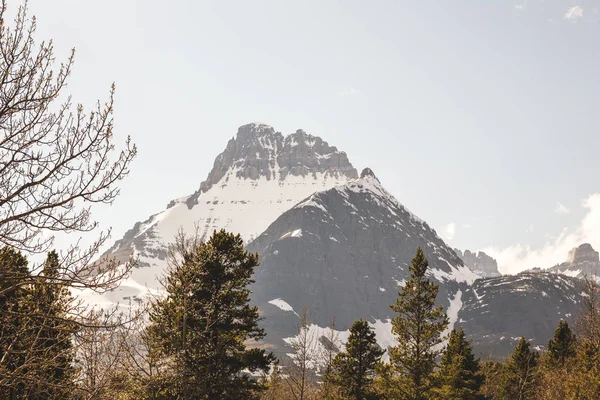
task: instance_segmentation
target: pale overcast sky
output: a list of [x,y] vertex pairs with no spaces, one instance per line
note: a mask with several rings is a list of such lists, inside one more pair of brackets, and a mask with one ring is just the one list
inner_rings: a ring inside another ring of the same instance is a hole
[[502,272],[562,262],[569,248],[586,239],[600,249],[600,193],[600,159],[600,1],[534,0],[506,1],[286,1],[30,0],[30,12],[38,17],[38,39],[54,39],[59,61],[71,47],[77,48],[76,65],[67,91],[90,108],[96,98],[105,99],[112,81],[117,82],[116,126],[119,139],[130,133],[140,150],[115,206],[95,213],[104,227],[112,226],[116,240],[136,222],[164,209],[170,199],[193,193],[208,173],[213,162],[240,125],[254,121],[264,122],[287,135],[300,127],[347,152],[356,169],[371,167],[388,190],[411,210],[431,224],[452,247],[486,249],[499,258]]

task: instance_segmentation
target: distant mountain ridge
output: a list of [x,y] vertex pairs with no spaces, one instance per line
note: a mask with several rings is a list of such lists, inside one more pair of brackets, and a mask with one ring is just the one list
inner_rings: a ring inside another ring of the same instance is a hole
[[472,252],[469,250],[462,251],[458,249],[454,249],[457,255],[462,259],[466,266],[483,278],[490,277],[497,277],[501,275],[498,270],[498,265],[496,260],[482,251]]
[[558,273],[573,277],[582,278],[592,278],[599,279],[600,275],[600,260],[599,253],[588,243],[583,243],[569,252],[567,256],[567,260],[548,269],[549,272]]

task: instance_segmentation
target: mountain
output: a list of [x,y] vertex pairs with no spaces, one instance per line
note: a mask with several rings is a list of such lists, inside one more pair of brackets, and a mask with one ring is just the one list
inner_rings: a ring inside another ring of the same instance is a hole
[[600,275],[600,262],[599,253],[593,249],[589,243],[584,243],[573,249],[568,253],[567,261],[547,269],[550,272],[563,274],[568,276],[580,278],[589,277],[595,277],[597,280]]
[[481,277],[497,277],[501,275],[498,270],[497,261],[485,253],[481,251],[475,253],[468,250],[462,251],[458,249],[454,249],[459,258],[461,258],[466,266]]
[[283,345],[278,339],[295,335],[299,314],[305,306],[309,309],[309,316],[317,330],[327,327],[335,316],[337,329],[343,332],[357,319],[364,317],[379,328],[380,345],[387,345],[391,336],[389,319],[394,315],[389,305],[395,302],[399,290],[409,275],[408,266],[418,247],[422,248],[429,262],[430,276],[442,285],[437,301],[446,307],[452,322],[456,321],[456,313],[461,294],[478,276],[464,265],[462,261],[428,224],[411,213],[386,190],[372,171],[367,168],[361,174],[360,178],[339,186],[312,194],[276,219],[259,237],[249,244],[249,250],[260,254],[260,264],[256,272],[252,298],[261,311],[271,344],[276,347]]
[[213,168],[197,190],[191,195],[171,201],[165,210],[149,217],[146,221],[137,223],[101,257],[113,257],[122,262],[133,256],[138,260],[132,274],[119,288],[104,297],[115,303],[139,298],[148,289],[157,288],[156,275],[162,273],[166,265],[167,246],[174,238],[179,228],[191,234],[197,225],[199,235],[204,238],[211,234],[213,230],[222,228],[240,234],[247,243],[264,231],[277,217],[300,201],[316,191],[325,190],[357,178],[357,172],[348,159],[346,154],[319,138],[300,130],[285,136],[267,125],[252,123],[240,127],[235,138],[230,139],[224,151],[216,157]]
[[122,261],[133,255],[138,261],[129,277],[117,289],[92,300],[105,303],[128,303],[157,288],[156,276],[162,274],[166,266],[167,247],[179,229],[193,234],[196,226],[202,239],[221,228],[243,235],[248,250],[260,253],[252,291],[252,302],[258,306],[267,337],[264,343],[280,357],[289,352],[289,339],[295,335],[300,314],[305,306],[312,321],[310,329],[317,336],[323,336],[334,317],[340,339],[347,337],[349,326],[360,317],[366,319],[376,331],[379,344],[385,348],[394,344],[390,320],[394,315],[390,307],[409,274],[408,266],[419,246],[429,261],[429,275],[441,285],[436,302],[444,306],[450,321],[448,332],[455,326],[464,326],[479,355],[506,356],[518,336],[525,335],[537,346],[544,346],[561,318],[571,320],[581,300],[582,281],[576,278],[593,271],[599,265],[598,254],[587,243],[569,252],[569,260],[544,273],[532,271],[515,276],[499,276],[496,260],[481,252],[461,251],[450,248],[427,223],[413,214],[387,191],[371,169],[365,168],[359,177],[346,154],[321,139],[299,130],[286,136],[263,124],[243,125],[215,160],[212,170],[193,194],[171,201],[166,209],[137,224],[104,254]]
[[478,354],[484,357],[490,356],[499,359],[511,352],[519,338],[523,336],[532,341],[532,345],[539,350],[545,347],[561,319],[567,320],[570,324],[579,311],[584,284],[580,279],[548,272],[524,272],[516,275],[482,279],[476,281],[462,296],[462,306],[458,314],[457,328],[462,327],[469,336]]

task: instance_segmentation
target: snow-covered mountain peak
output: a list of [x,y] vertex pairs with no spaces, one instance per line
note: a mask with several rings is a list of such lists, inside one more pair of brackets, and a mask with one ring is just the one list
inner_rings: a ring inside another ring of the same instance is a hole
[[230,178],[257,181],[263,180],[283,182],[290,177],[310,178],[317,180],[329,178],[341,182],[357,178],[357,172],[350,162],[345,152],[339,151],[335,146],[331,146],[319,137],[313,136],[301,130],[284,137],[280,132],[276,132],[270,125],[251,123],[240,127],[235,138],[231,139],[223,152],[216,157],[213,167],[205,181],[201,183],[200,188],[186,200],[187,207],[192,208],[198,203],[201,194],[209,191],[213,186],[226,184]]
[[[189,196],[172,201],[165,210],[150,217],[144,222],[138,223],[105,254],[121,260],[131,255],[138,257],[138,267],[133,272],[131,280],[142,286],[156,287],[156,275],[161,273],[165,266],[166,249],[180,229],[190,233],[195,232],[197,226],[200,237],[207,238],[213,230],[224,229],[239,234],[248,242],[259,235],[281,214],[311,194],[345,184],[357,178],[358,174],[345,153],[321,139],[299,130],[285,137],[270,126],[264,124],[252,123],[240,127],[235,137],[229,140],[224,151],[216,157],[212,170],[196,192]],[[134,293],[133,289],[124,292]]]
[[379,181],[375,174],[371,169],[367,167],[368,168],[364,168],[360,175],[360,179],[364,179],[368,177],[374,178],[378,183]]

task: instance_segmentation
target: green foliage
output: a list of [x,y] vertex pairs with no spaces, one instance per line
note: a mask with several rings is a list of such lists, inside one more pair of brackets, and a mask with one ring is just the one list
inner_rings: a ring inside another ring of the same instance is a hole
[[252,275],[258,263],[258,256],[245,251],[241,237],[222,230],[214,233],[206,243],[201,243],[183,254],[183,262],[172,269],[166,280],[167,297],[154,303],[150,316],[149,334],[164,358],[173,360],[172,378],[169,385],[170,397],[188,399],[250,399],[255,398],[262,385],[241,371],[247,370],[253,373],[259,371],[266,372],[275,357],[258,348],[246,348],[247,339],[259,340],[265,336],[264,330],[258,327],[259,316],[257,307],[250,307],[248,285],[253,282]]
[[346,346],[346,350],[336,355],[333,362],[334,377],[334,381],[343,397],[358,400],[371,399],[375,397],[372,385],[375,369],[385,351],[378,346],[376,341],[375,334],[366,320],[361,319],[353,323],[350,329],[350,334]]
[[38,350],[35,356],[44,361],[36,371],[39,384],[35,391],[38,398],[68,398],[74,391],[74,380],[76,371],[73,365],[74,359],[74,352],[72,339],[78,328],[69,313],[73,300],[70,292],[60,279],[59,262],[58,254],[53,250],[48,255],[40,277],[34,283],[31,296],[35,309],[32,322],[36,329],[36,342],[33,348]]
[[30,277],[26,259],[19,251],[7,246],[0,249],[0,393],[0,398],[15,398],[24,397],[26,393],[25,377],[26,373],[23,369],[26,363],[28,345],[27,336],[31,337],[31,331],[27,332],[28,319],[32,311],[32,304],[29,291]]
[[390,307],[399,314],[392,320],[392,330],[399,344],[391,350],[391,364],[399,375],[401,391],[404,398],[416,400],[427,399],[433,384],[433,373],[436,365],[435,361],[440,352],[437,348],[443,341],[441,334],[448,325],[448,319],[441,306],[435,307],[435,300],[439,290],[439,286],[425,277],[428,263],[422,250],[418,248],[409,268],[410,278],[402,289],[395,304]]
[[441,358],[441,365],[439,370],[436,375],[438,387],[434,389],[435,398],[453,400],[472,400],[481,399],[482,397],[479,393],[484,380],[483,376],[480,372],[479,360],[474,358],[472,347],[470,343],[466,338],[465,332],[462,329],[458,331],[454,330],[450,333],[449,341]]
[[548,367],[563,367],[569,359],[575,356],[576,336],[572,333],[567,321],[561,320],[558,327],[555,331],[554,336],[548,343],[548,353],[546,359]]
[[484,378],[484,382],[481,388],[480,392],[484,397],[486,399],[497,399],[501,389],[504,368],[502,363],[488,359],[480,363],[480,371]]
[[535,394],[537,374],[538,354],[530,350],[530,342],[522,336],[516,346],[514,351],[508,359],[504,366],[499,398],[509,400],[522,400],[534,398]]
[[69,398],[75,390],[74,380],[76,371],[73,365],[74,357],[72,337],[78,328],[68,314],[72,302],[71,295],[60,280],[59,259],[56,252],[50,252],[39,276],[32,276],[27,266],[27,260],[20,252],[5,246],[0,252],[0,396],[10,398],[44,399],[53,398]]

